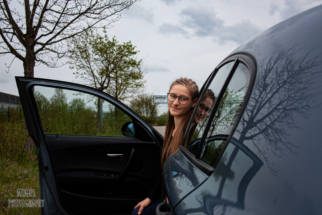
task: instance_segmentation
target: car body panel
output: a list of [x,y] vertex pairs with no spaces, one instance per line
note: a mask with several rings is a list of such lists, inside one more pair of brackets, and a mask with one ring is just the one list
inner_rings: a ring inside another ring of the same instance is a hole
[[[321,128],[322,116],[321,112],[322,98],[322,6],[319,6],[291,18],[261,33],[232,52],[230,56],[242,53],[252,55],[257,61],[257,73],[255,83],[240,120],[232,136],[231,141],[235,141],[253,159],[232,156],[233,151],[232,146],[233,142],[229,143],[221,157],[221,161],[217,163],[211,176],[192,191],[186,187],[191,193],[182,199],[179,204],[173,205],[175,214],[304,214],[320,214],[322,210],[320,202],[322,198],[322,188],[321,184],[322,172],[319,167],[322,162]],[[231,167],[220,165],[224,159],[231,158]],[[221,176],[230,171],[232,177],[227,177],[224,183]],[[218,195],[220,189],[227,189],[226,196]],[[253,171],[251,166],[253,160]]]
[[206,180],[208,176],[191,162],[187,158],[181,150],[184,150],[184,147],[180,150],[176,150],[169,159],[166,160],[164,164],[167,168],[164,168],[164,178],[167,179],[166,187],[166,191],[169,199],[173,205],[177,204],[181,199],[185,197],[188,193],[194,189]]
[[[249,183],[257,172],[263,165],[262,161],[251,151],[237,140],[233,138],[228,145],[214,171],[205,182],[198,187],[198,188],[185,198],[182,201],[175,209],[175,214],[187,214],[191,213],[206,214],[218,214],[213,210],[217,211],[218,205],[226,205],[238,208],[244,208],[245,194],[246,189]],[[214,140],[217,137],[213,137]]]

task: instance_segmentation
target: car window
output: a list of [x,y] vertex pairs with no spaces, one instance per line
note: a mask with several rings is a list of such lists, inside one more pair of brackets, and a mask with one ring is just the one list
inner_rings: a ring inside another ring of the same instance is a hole
[[[215,103],[215,101],[219,94],[228,76],[230,71],[233,67],[234,61],[231,61],[220,68],[217,72],[214,78],[209,86],[205,95],[200,99],[201,101],[194,116],[190,132],[188,139],[188,143],[189,149],[192,153],[196,153],[197,146],[201,137],[203,133],[208,120]],[[208,95],[211,94],[211,96]]]
[[240,62],[232,77],[227,87],[224,92],[223,96],[216,111],[209,120],[210,127],[206,132],[206,136],[205,143],[206,143],[203,147],[201,156],[202,160],[211,165],[214,165],[222,151],[224,149],[225,139],[212,141],[213,137],[217,135],[229,135],[229,134],[236,123],[238,117],[249,85],[250,79],[250,73],[247,67]]
[[131,118],[119,109],[110,103],[96,96],[82,92],[58,88],[41,86],[35,86],[33,90],[35,101],[37,106],[44,132],[46,134],[75,135],[100,136],[124,136],[121,132],[122,125],[126,122],[131,121]]

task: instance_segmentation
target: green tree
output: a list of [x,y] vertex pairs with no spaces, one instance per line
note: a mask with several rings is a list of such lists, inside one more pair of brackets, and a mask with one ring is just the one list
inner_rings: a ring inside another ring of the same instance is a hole
[[[137,60],[136,56],[139,51],[136,50],[136,46],[132,45],[131,41],[119,44],[115,37],[111,39],[106,35],[106,31],[104,28],[104,36],[101,36],[96,32],[92,30],[74,38],[69,46],[71,54],[68,61],[71,69],[76,69],[75,74],[77,78],[81,78],[89,85],[103,92],[106,92],[118,99],[123,101],[131,97],[141,89],[144,85],[143,77],[144,73],[141,69],[142,60]],[[101,102],[98,100],[97,105],[98,109],[98,113],[100,113]],[[115,120],[117,120],[117,111],[115,111]]]
[[11,54],[14,56],[13,61],[16,57],[23,62],[25,77],[33,77],[36,63],[41,63],[51,67],[57,67],[57,60],[65,56],[67,52],[66,45],[67,41],[71,38],[89,30],[90,29],[100,27],[97,24],[104,20],[104,25],[108,26],[119,20],[121,11],[131,6],[137,0],[112,0],[73,1],[59,0],[52,1],[48,0],[41,1],[37,0],[32,1],[28,0],[21,1],[1,0],[0,5],[0,54]]
[[230,125],[234,124],[234,122],[238,116],[245,94],[242,90],[246,87],[243,87],[237,91],[231,90],[227,88],[219,105],[218,109],[217,109],[213,120],[212,121],[211,126],[208,131],[208,136],[213,136],[219,133],[226,133]]
[[141,116],[144,120],[151,124],[154,120],[154,119],[157,115],[158,105],[157,103],[153,104],[153,95],[145,94],[139,94],[136,98],[130,101],[130,105],[131,109]]
[[[48,88],[46,95],[40,94],[45,87],[37,87],[34,91],[35,98],[43,128],[46,134],[78,135],[97,136],[123,136],[121,133],[121,128],[124,123],[131,120],[124,112],[112,105],[105,104],[104,111],[101,117],[102,119],[102,124],[99,128],[96,126],[97,114],[97,110],[93,106],[94,98],[88,98],[91,97],[95,97],[88,94],[74,92],[71,95],[71,91],[55,88]],[[114,116],[115,108],[118,112],[119,116],[117,123],[114,122]],[[1,112],[0,114],[0,122],[1,120]]]
[[168,113],[166,112],[162,113],[158,118],[157,125],[160,126],[165,126],[167,123],[168,117]]

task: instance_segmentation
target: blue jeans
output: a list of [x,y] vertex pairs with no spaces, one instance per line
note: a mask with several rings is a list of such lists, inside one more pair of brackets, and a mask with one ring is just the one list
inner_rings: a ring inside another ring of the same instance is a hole
[[[155,215],[156,211],[156,207],[161,203],[161,200],[157,201],[144,208],[141,214],[142,215]],[[139,212],[140,207],[135,208],[132,212],[132,215],[138,215],[138,210]]]

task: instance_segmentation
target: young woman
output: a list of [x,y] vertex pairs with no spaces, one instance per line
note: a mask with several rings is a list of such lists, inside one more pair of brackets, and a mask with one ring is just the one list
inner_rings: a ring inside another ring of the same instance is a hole
[[201,101],[194,119],[194,121],[197,125],[198,124],[204,119],[214,104],[215,100],[215,96],[212,90],[208,89],[207,90],[204,96],[202,101]]
[[[187,123],[191,116],[194,108],[198,100],[199,94],[198,87],[196,83],[190,79],[185,78],[181,78],[176,80],[171,84],[170,89],[168,95],[168,105],[169,111],[165,134],[164,141],[161,158],[161,169],[163,169],[163,164],[167,157],[168,157],[177,149],[178,149],[183,140],[185,131],[187,127]],[[164,199],[164,195],[162,191],[162,175],[157,184],[147,198],[137,204],[134,208],[132,215],[150,215],[148,214],[154,215],[157,205]]]
[[[213,106],[215,101],[215,96],[212,90],[208,89],[207,89],[205,94],[200,102],[199,106],[196,113],[194,117],[194,121],[192,123],[190,127],[188,136],[186,140],[185,144],[182,144],[187,148],[189,148],[192,138],[194,141],[197,137],[201,128],[205,125],[206,121],[205,118]],[[195,129],[198,128],[197,130]]]

